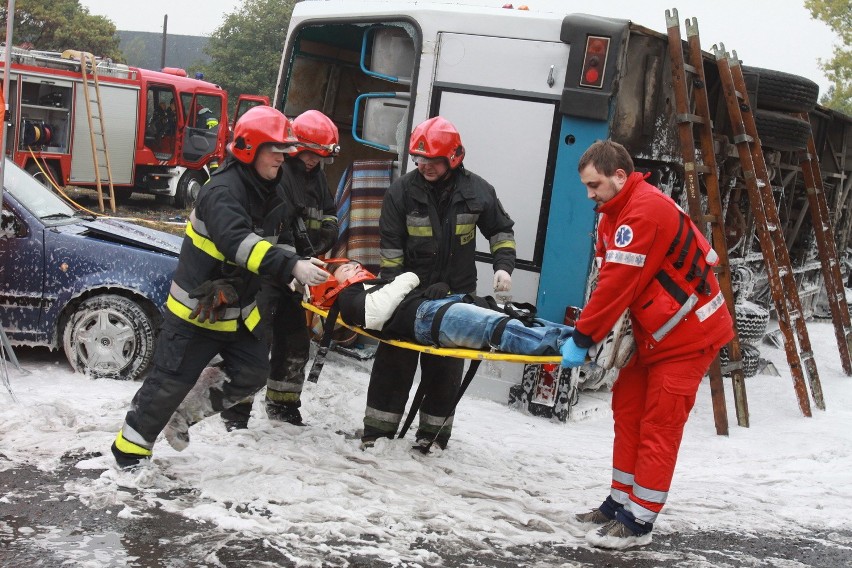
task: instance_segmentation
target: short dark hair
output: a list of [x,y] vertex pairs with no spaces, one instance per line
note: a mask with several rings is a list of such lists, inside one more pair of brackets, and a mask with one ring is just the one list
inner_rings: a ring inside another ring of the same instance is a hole
[[588,166],[593,165],[596,170],[605,176],[610,176],[614,175],[617,169],[623,169],[628,175],[634,172],[634,165],[630,155],[624,146],[611,140],[598,140],[589,147],[580,158],[578,165],[578,170],[580,172]]
[[335,261],[326,263],[326,269],[330,274],[334,274],[337,269],[347,264],[354,264],[360,266],[363,264],[358,261],[349,259],[350,260],[340,259]]

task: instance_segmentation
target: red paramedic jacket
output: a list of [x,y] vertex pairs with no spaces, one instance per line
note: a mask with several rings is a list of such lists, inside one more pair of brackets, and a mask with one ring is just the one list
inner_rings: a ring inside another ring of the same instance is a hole
[[733,322],[712,269],[719,259],[702,234],[674,201],[658,189],[644,181],[644,174],[633,172],[620,192],[597,209],[601,215],[596,246],[596,259],[600,267],[597,285],[576,326],[575,341],[580,347],[587,347],[602,340],[626,308],[630,308],[639,361],[644,364],[692,356],[708,348],[718,349],[733,338]]

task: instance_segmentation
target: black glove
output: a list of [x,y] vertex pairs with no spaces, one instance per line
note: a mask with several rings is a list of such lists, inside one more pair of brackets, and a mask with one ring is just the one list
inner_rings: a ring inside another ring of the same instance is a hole
[[324,254],[330,250],[336,242],[338,235],[338,227],[336,223],[332,221],[324,221],[319,231],[319,237],[316,249],[315,254]]
[[190,319],[197,319],[201,323],[215,323],[223,317],[227,306],[237,302],[238,295],[230,279],[207,280],[196,288],[189,292],[189,298],[198,299],[198,304],[190,315]]
[[439,282],[432,285],[425,289],[424,294],[427,298],[431,300],[435,300],[444,298],[449,294],[450,288],[448,284],[441,282]]

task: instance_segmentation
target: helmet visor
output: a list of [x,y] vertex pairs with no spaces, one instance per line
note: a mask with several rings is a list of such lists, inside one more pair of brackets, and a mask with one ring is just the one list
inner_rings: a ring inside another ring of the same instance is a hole
[[296,146],[292,144],[269,144],[269,150],[273,152],[283,153],[290,154],[296,154],[297,150]]
[[447,159],[443,157],[437,157],[431,158],[417,155],[413,155],[412,158],[413,162],[417,165],[438,165],[442,163],[446,163]]

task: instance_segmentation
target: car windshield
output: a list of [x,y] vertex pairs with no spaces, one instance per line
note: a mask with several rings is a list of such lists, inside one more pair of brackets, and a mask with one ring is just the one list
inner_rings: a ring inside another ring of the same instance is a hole
[[78,211],[67,204],[35,179],[29,174],[7,158],[5,162],[4,183],[4,190],[14,196],[16,200],[32,214],[42,220],[59,220],[73,218]]

